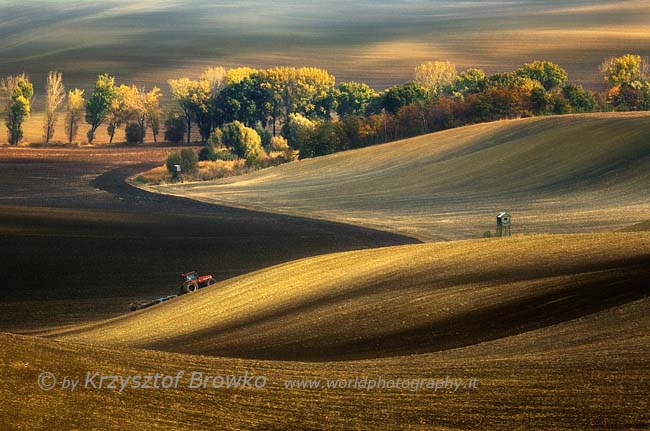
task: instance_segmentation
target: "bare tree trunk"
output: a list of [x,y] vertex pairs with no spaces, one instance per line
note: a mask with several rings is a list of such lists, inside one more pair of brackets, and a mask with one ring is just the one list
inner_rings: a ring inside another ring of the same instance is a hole
[[143,144],[144,142],[145,130],[145,117],[140,117],[138,120],[139,125],[140,129],[140,144]]
[[60,72],[50,71],[46,83],[46,91],[45,124],[44,131],[45,133],[44,140],[46,144],[48,144],[53,135],[55,122],[57,117],[57,110],[58,108],[65,98],[64,87],[62,83],[62,75]]

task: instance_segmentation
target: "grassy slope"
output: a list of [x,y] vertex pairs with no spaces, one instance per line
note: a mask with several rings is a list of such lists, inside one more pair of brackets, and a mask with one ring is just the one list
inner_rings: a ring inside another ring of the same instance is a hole
[[[181,430],[234,429],[257,430],[329,430],[352,429],[362,430],[537,429],[645,429],[650,422],[647,406],[649,391],[646,381],[650,362],[650,301],[646,298],[573,320],[527,332],[462,348],[419,355],[356,361],[318,363],[242,360],[82,345],[66,342],[0,334],[0,379],[0,425],[5,429],[23,428],[56,430],[81,429]],[[63,376],[83,377],[87,371],[126,375],[200,370],[213,375],[248,373],[267,376],[268,386],[265,390],[177,390],[157,391],[128,389],[121,395],[109,390],[79,390],[73,393],[59,391],[43,392],[36,387],[36,377],[44,370]],[[479,378],[479,390],[455,394],[448,392],[389,390],[367,392],[352,390],[283,390],[283,380],[294,378],[354,378],[358,376],[393,378],[428,378],[448,376],[455,378]],[[141,315],[153,315],[167,307],[163,306]],[[485,324],[501,319],[495,313]],[[434,313],[440,307],[429,307]],[[191,301],[200,301],[198,294]]]
[[648,294],[650,282],[650,233],[606,234],[518,237],[501,240],[481,240],[401,246],[326,255],[295,261],[222,282],[214,286],[155,307],[107,321],[46,334],[60,339],[107,345],[122,345],[180,352],[245,357],[316,360],[383,357],[435,351],[474,344],[561,322],[636,299]]
[[153,187],[154,191],[185,196],[210,202],[340,221],[394,231],[425,240],[475,238],[494,228],[494,216],[498,210],[509,210],[513,215],[514,231],[518,233],[560,233],[616,230],[622,226],[645,220],[650,209],[650,196],[646,191],[650,183],[650,114],[599,114],[538,118],[482,124],[441,132],[378,146],[298,162],[244,176],[204,183]]

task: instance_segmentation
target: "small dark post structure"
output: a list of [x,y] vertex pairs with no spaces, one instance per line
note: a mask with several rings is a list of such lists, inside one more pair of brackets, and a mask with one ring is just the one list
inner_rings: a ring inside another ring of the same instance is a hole
[[497,225],[496,234],[498,237],[507,236],[511,236],[511,215],[506,212],[500,212],[497,216]]
[[173,175],[173,179],[176,180],[180,178],[181,172],[181,165],[177,164],[175,164],[174,167]]

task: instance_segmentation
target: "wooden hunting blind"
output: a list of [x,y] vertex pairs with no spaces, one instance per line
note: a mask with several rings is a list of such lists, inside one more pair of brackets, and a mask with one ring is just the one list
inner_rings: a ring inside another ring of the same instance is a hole
[[506,212],[500,212],[497,216],[497,236],[501,237],[502,236],[511,236],[511,215]]

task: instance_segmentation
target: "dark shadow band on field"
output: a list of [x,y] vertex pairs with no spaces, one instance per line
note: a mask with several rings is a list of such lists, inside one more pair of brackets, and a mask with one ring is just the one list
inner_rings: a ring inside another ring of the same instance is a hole
[[[306,217],[276,214],[272,213],[203,202],[193,199],[151,192],[133,186],[128,183],[127,179],[139,173],[160,165],[159,163],[146,163],[126,166],[111,170],[99,176],[90,182],[91,186],[114,195],[119,199],[128,199],[137,205],[138,202],[153,202],[164,205],[170,209],[179,209],[224,215],[230,215],[244,218],[252,216],[268,218],[269,222],[284,224],[288,226],[309,224],[327,230],[343,233],[347,232],[355,237],[364,237],[368,239],[369,243],[368,247],[358,247],[362,248],[375,248],[379,247],[423,243],[418,239],[391,232],[338,222],[314,219]],[[344,248],[340,251],[348,250]]]
[[[304,304],[244,322],[238,325],[206,329],[187,336],[180,336],[160,342],[139,344],[134,347],[180,353],[262,360],[274,360],[314,362],[373,359],[436,352],[465,347],[502,338],[513,336],[573,320],[645,298],[650,294],[650,273],[647,269],[650,259],[646,256],[609,269],[581,271],[573,274],[575,279],[567,289],[543,291],[530,297],[513,299],[494,306],[479,308],[463,316],[455,316],[400,331],[343,341],[319,337],[303,342],[258,347],[232,341],[225,347],[204,351],[192,351],[193,342],[228,335],[249,326],[259,326],[262,333],[264,324],[289,316],[312,311],[330,304],[342,303],[341,298],[329,298],[316,303]],[[515,280],[533,282],[541,280],[533,274]]]
[[[0,257],[6,267],[15,269],[4,274],[7,288],[0,290],[0,329],[10,331],[84,323],[128,313],[128,302],[155,298],[177,292],[179,285],[178,273],[191,270],[209,273],[222,280],[293,260],[330,253],[415,243],[421,241],[401,235],[348,224],[246,210],[144,191],[127,183],[126,179],[152,167],[160,166],[160,161],[121,166],[104,170],[105,165],[64,160],[38,161],[38,167],[53,178],[47,182],[18,184],[20,188],[3,190],[7,196],[20,196],[12,208],[0,214],[0,226],[6,229],[0,245]],[[18,178],[29,161],[13,164],[9,159],[0,173],[0,184],[5,178]]]

